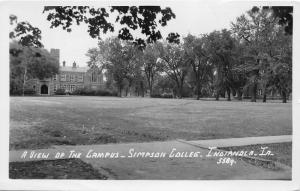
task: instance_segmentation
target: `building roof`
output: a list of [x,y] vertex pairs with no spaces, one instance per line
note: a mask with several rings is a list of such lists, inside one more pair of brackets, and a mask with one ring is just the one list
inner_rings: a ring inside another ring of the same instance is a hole
[[60,66],[59,70],[65,72],[86,72],[90,69],[87,67],[78,67],[66,66],[62,67],[64,66]]

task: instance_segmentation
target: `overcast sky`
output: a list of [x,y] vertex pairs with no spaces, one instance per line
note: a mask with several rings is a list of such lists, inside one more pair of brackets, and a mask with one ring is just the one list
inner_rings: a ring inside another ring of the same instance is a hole
[[[169,6],[176,15],[176,19],[169,22],[167,26],[161,29],[164,39],[169,32],[178,32],[181,36],[185,36],[189,33],[197,35],[225,28],[230,28],[230,22],[235,20],[236,17],[244,13],[248,10],[251,9],[254,4],[248,2],[208,1],[205,2],[201,1],[193,1],[187,2],[181,1],[179,2],[173,2],[161,4],[155,4],[157,5],[161,5],[162,7]],[[64,60],[66,61],[67,65],[71,65],[75,61],[81,66],[85,66],[88,59],[85,55],[88,49],[97,46],[97,39],[92,39],[88,34],[86,25],[74,26],[73,31],[69,33],[59,28],[50,29],[50,22],[46,20],[46,14],[42,14],[43,6],[40,2],[35,2],[27,3],[16,3],[12,6],[9,7],[9,13],[14,14],[18,17],[18,21],[28,21],[33,25],[39,28],[42,32],[42,42],[46,49],[55,48],[60,49],[60,63]]]

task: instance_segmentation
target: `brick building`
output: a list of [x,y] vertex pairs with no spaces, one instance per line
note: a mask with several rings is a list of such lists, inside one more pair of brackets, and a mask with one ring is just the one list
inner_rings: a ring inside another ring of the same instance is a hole
[[[95,69],[93,70],[88,67],[79,67],[74,61],[72,66],[67,66],[64,60],[62,66],[59,66],[59,73],[50,78],[42,80],[34,79],[28,80],[26,84],[26,89],[33,89],[37,95],[53,95],[59,89],[64,89],[65,91],[70,93],[79,88],[87,88],[98,89],[104,87],[104,81],[102,72]],[[51,49],[50,54],[57,59],[59,64],[60,57],[59,49]]]

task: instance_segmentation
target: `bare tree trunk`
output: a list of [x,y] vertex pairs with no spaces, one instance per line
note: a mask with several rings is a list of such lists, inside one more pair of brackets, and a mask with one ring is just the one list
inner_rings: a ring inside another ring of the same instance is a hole
[[150,98],[153,92],[152,91],[152,85],[149,84],[149,88],[150,96]]
[[216,93],[216,101],[219,101],[219,95],[220,97],[219,93],[219,90],[217,90]]
[[227,88],[227,94],[228,96],[227,101],[231,101],[231,92],[230,88]]
[[257,89],[257,85],[258,84],[254,83],[251,88],[251,95],[252,93],[251,98],[251,102],[256,102],[256,95]]
[[287,95],[285,90],[283,90],[282,93],[282,103],[287,103]]
[[122,88],[123,87],[119,86],[119,93],[118,91],[119,97],[122,97]]
[[265,103],[267,100],[267,94],[266,85],[264,85],[263,94],[263,102]]
[[179,85],[178,91],[179,89],[178,94],[178,95],[180,99],[184,96],[182,96],[183,92],[182,89],[183,89],[182,85]]
[[263,98],[263,102],[266,102],[266,93],[264,93]]
[[180,82],[177,81],[176,84],[176,94],[178,95],[176,95],[180,100],[182,97],[182,84],[181,86]]
[[201,87],[200,82],[197,82],[197,100],[199,100],[201,96]]
[[237,98],[238,100],[242,100],[242,93],[240,89],[238,89],[236,93],[237,93]]
[[22,96],[24,96],[25,88],[26,81],[27,71],[27,67],[25,64],[24,73],[23,79],[22,92]]
[[144,86],[143,82],[140,82],[141,88],[141,96],[144,97]]

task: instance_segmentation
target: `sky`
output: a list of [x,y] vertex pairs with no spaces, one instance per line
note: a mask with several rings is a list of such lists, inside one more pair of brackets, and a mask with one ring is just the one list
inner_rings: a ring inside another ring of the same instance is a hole
[[[176,19],[171,20],[166,27],[159,28],[164,38],[171,32],[176,32],[185,37],[188,34],[198,35],[211,32],[215,30],[219,30],[225,28],[229,29],[231,21],[235,21],[236,18],[254,6],[251,2],[240,2],[218,1],[176,1],[161,3],[156,2],[155,5],[159,5],[163,7],[169,6],[176,15]],[[74,25],[71,34],[61,28],[50,28],[50,22],[46,20],[47,14],[42,14],[44,5],[39,2],[17,2],[9,6],[9,13],[17,16],[19,21],[28,21],[34,26],[39,28],[42,32],[42,42],[45,48],[49,50],[52,48],[60,49],[60,63],[66,60],[66,64],[71,66],[74,61],[80,66],[86,66],[86,62],[88,61],[88,57],[85,55],[89,48],[97,47],[98,40],[90,37],[87,32],[87,26],[83,24],[79,26]],[[103,39],[116,34],[116,33],[103,36]],[[95,4],[94,7],[101,7],[101,5]],[[118,31],[119,26],[116,26],[115,31]]]

